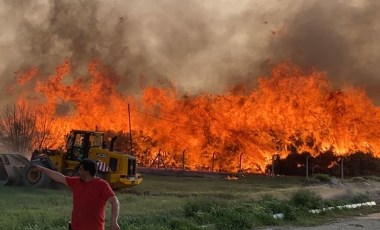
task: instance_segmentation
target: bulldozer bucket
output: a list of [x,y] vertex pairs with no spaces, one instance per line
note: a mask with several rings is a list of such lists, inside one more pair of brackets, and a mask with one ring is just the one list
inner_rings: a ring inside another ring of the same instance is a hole
[[0,185],[19,185],[21,182],[21,170],[29,163],[28,159],[20,155],[16,154],[0,154]]

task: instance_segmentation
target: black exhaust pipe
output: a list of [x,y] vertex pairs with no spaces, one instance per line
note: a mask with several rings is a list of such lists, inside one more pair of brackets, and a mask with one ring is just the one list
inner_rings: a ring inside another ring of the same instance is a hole
[[117,138],[117,136],[116,136],[112,138],[111,141],[109,150],[112,151],[113,151],[114,147],[114,144]]

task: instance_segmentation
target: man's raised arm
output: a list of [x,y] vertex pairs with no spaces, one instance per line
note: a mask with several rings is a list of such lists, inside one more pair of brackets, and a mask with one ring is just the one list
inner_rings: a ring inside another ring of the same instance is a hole
[[62,173],[46,168],[42,166],[36,165],[34,165],[35,169],[40,172],[43,173],[44,173],[53,180],[57,182],[61,183],[65,185],[67,185],[66,178]]

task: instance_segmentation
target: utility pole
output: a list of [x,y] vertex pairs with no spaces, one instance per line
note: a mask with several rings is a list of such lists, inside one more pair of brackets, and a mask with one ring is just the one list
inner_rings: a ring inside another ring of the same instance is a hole
[[133,146],[132,142],[132,138],[131,125],[130,106],[128,103],[128,110],[129,126],[130,142],[130,155],[134,156],[133,155],[133,153],[132,146],[133,148],[132,144]]

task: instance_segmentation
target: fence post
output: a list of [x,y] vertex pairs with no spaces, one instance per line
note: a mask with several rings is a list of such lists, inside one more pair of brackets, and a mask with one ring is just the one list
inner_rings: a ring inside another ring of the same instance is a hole
[[342,156],[341,161],[341,179],[344,179],[344,169],[343,162],[344,158]]
[[307,181],[309,179],[309,175],[308,171],[309,165],[308,166],[309,156],[306,156],[306,175]]
[[185,149],[182,154],[182,169],[184,172],[185,168]]
[[239,163],[239,169],[241,172],[242,168],[242,157],[243,153],[240,154]]
[[212,172],[214,172],[214,168],[215,158],[215,152],[214,150],[212,157]]

